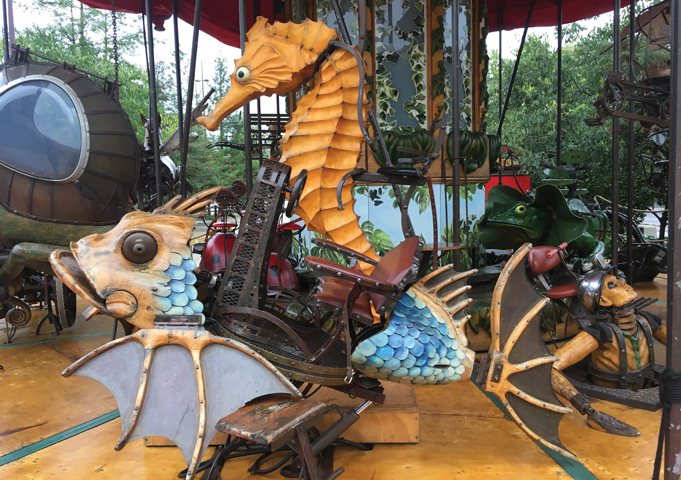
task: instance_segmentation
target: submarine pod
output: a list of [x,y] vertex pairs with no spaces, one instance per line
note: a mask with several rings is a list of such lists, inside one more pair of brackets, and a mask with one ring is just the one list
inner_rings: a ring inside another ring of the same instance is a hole
[[80,73],[74,66],[28,60],[28,51],[14,47],[12,55],[14,62],[0,67],[0,162],[0,205],[10,213],[41,222],[93,226],[114,224],[127,212],[129,195],[137,181],[141,158],[139,143],[129,119],[117,101],[118,88],[110,81]]

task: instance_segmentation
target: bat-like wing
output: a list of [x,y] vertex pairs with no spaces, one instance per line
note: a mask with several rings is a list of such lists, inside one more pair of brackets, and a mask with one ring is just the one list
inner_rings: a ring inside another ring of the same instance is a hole
[[487,373],[483,372],[483,389],[496,395],[516,422],[529,436],[547,447],[571,458],[576,458],[567,450],[559,439],[558,426],[563,416],[572,411],[560,403],[551,385],[552,364],[559,359],[550,353],[541,337],[539,313],[549,301],[532,287],[526,275],[527,265],[526,257],[532,246],[528,243],[519,248],[502,271],[494,291],[491,310],[491,325],[492,341],[489,352]]
[[70,366],[63,373],[64,377],[73,374],[90,377],[103,383],[115,397],[121,415],[122,427],[121,439],[114,449],[119,450],[130,441],[146,436],[162,436],[172,441],[179,447],[188,465],[187,480],[192,479],[201,458],[216,433],[215,426],[220,419],[232,413],[251,400],[265,395],[279,393],[301,396],[300,392],[269,362],[247,347],[237,342],[214,336],[208,332],[191,329],[154,329],[140,331],[135,334],[111,342],[93,351]]

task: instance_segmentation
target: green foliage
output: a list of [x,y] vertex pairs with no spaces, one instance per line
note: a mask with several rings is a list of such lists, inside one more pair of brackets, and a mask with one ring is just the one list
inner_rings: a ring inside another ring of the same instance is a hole
[[[348,262],[346,257],[339,253],[323,247],[313,244],[310,250],[310,254],[313,256],[325,259],[344,266],[348,266]],[[311,233],[311,238],[326,238],[321,235],[313,232],[309,232]]]
[[[31,13],[55,19],[45,27],[31,26],[17,33],[17,43],[45,56],[68,63],[101,76],[113,78],[115,74],[111,12],[91,8],[76,0],[37,0],[33,3],[17,1],[15,6]],[[229,185],[235,179],[245,180],[244,153],[238,150],[228,149],[205,149],[206,145],[219,140],[243,143],[243,120],[238,113],[230,116],[222,123],[217,135],[207,132],[203,126],[194,127],[193,132],[199,136],[188,148],[187,177],[196,191],[209,186],[224,184]],[[141,142],[144,138],[144,128],[139,114],[149,116],[149,94],[147,72],[136,57],[144,53],[143,16],[117,13],[117,40],[119,55],[120,102],[131,121]],[[177,95],[174,66],[157,60],[156,65],[158,108],[162,118],[162,136],[165,141],[178,126]],[[212,85],[216,90],[208,109],[229,90],[228,70],[225,59],[217,58]],[[184,80],[188,78],[188,63],[181,54]],[[164,48],[163,43],[156,38],[155,43],[156,48]],[[177,165],[180,161],[180,154],[171,157]],[[253,172],[257,174],[259,163],[254,161]],[[198,91],[194,99],[194,106],[200,100]]]
[[375,228],[371,221],[366,221],[362,223],[361,228],[364,232],[368,240],[374,247],[378,256],[383,256],[394,247],[391,237],[387,233],[380,229]]
[[[418,212],[420,216],[430,205],[430,199],[427,187],[423,186],[417,186],[414,190],[410,203],[413,202],[418,205]],[[394,191],[391,187],[388,191],[389,198],[393,199],[393,208],[398,210],[398,203]],[[402,198],[405,200],[409,187],[405,186],[399,186],[400,190],[402,194]]]
[[[611,120],[607,119],[605,127],[588,127],[583,120],[597,115],[591,103],[599,94],[603,87],[603,79],[612,69],[611,49],[601,55],[610,45],[612,34],[612,24],[586,32],[578,23],[563,27],[564,36],[562,82],[562,152],[573,150],[585,150],[593,154],[582,185],[589,190],[589,195],[599,194],[611,200],[612,157]],[[556,163],[557,54],[545,36],[528,35],[502,130],[502,142],[519,153],[524,172],[531,174],[533,185],[546,176],[540,163]],[[496,131],[498,123],[498,52],[492,52],[488,77],[489,103],[487,114],[488,131]],[[627,154],[628,120],[621,123],[620,148],[620,204],[627,204]],[[651,195],[639,166],[634,169],[635,181],[635,208],[645,208],[651,206]],[[636,122],[636,155],[652,148],[651,142],[644,142],[648,131]],[[502,62],[505,96],[515,60],[508,59]],[[649,55],[649,69],[659,68],[665,65],[664,56],[655,51],[656,55]],[[628,52],[625,42],[622,49],[622,71],[628,72]],[[644,41],[638,45],[640,51],[639,62],[643,59]],[[637,68],[637,76],[642,76],[642,68]]]
[[[454,228],[453,224],[444,226],[444,232],[440,237],[443,242],[448,243],[463,243],[467,248],[458,251],[460,260],[461,270],[476,268],[484,263],[484,250],[479,240],[478,223],[475,215],[472,214],[467,224],[465,219],[460,220],[459,240],[455,239]],[[454,251],[446,251],[439,259],[439,265],[442,266],[453,263],[454,257]]]

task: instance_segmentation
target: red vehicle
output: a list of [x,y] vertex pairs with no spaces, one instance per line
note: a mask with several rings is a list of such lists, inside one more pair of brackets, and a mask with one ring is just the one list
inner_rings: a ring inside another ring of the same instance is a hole
[[[214,275],[220,275],[225,271],[237,237],[238,221],[241,217],[245,207],[241,199],[246,191],[244,183],[240,181],[234,181],[231,190],[225,189],[216,196],[219,212],[208,226],[205,243],[196,245],[194,251],[201,254],[200,269]],[[268,290],[280,287],[295,291],[300,291],[298,278],[288,258],[291,248],[293,236],[302,232],[305,226],[298,224],[303,220],[299,219],[291,222],[279,224],[276,231],[270,256],[268,275]]]

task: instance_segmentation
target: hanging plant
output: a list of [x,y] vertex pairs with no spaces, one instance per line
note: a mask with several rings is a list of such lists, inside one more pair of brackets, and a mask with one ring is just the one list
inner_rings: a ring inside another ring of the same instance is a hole
[[501,158],[501,141],[500,136],[496,135],[488,135],[489,143],[489,153],[490,169],[490,173],[496,173],[499,171]]
[[[459,130],[460,138],[460,156],[465,158],[464,162],[465,164],[466,173],[470,173],[483,166],[488,156],[488,143],[487,134],[480,132],[470,132],[466,130]],[[446,144],[446,152],[447,158],[451,160],[454,157],[453,152],[452,133],[447,135]]]
[[[393,165],[411,166],[412,164],[401,163],[397,161],[400,158],[414,158],[418,155],[398,152],[397,147],[409,148],[414,149],[428,153],[432,153],[435,147],[436,141],[433,135],[427,130],[420,127],[407,127],[401,126],[383,132],[387,150]],[[385,166],[386,163],[379,148],[374,154],[374,157],[380,166]]]

